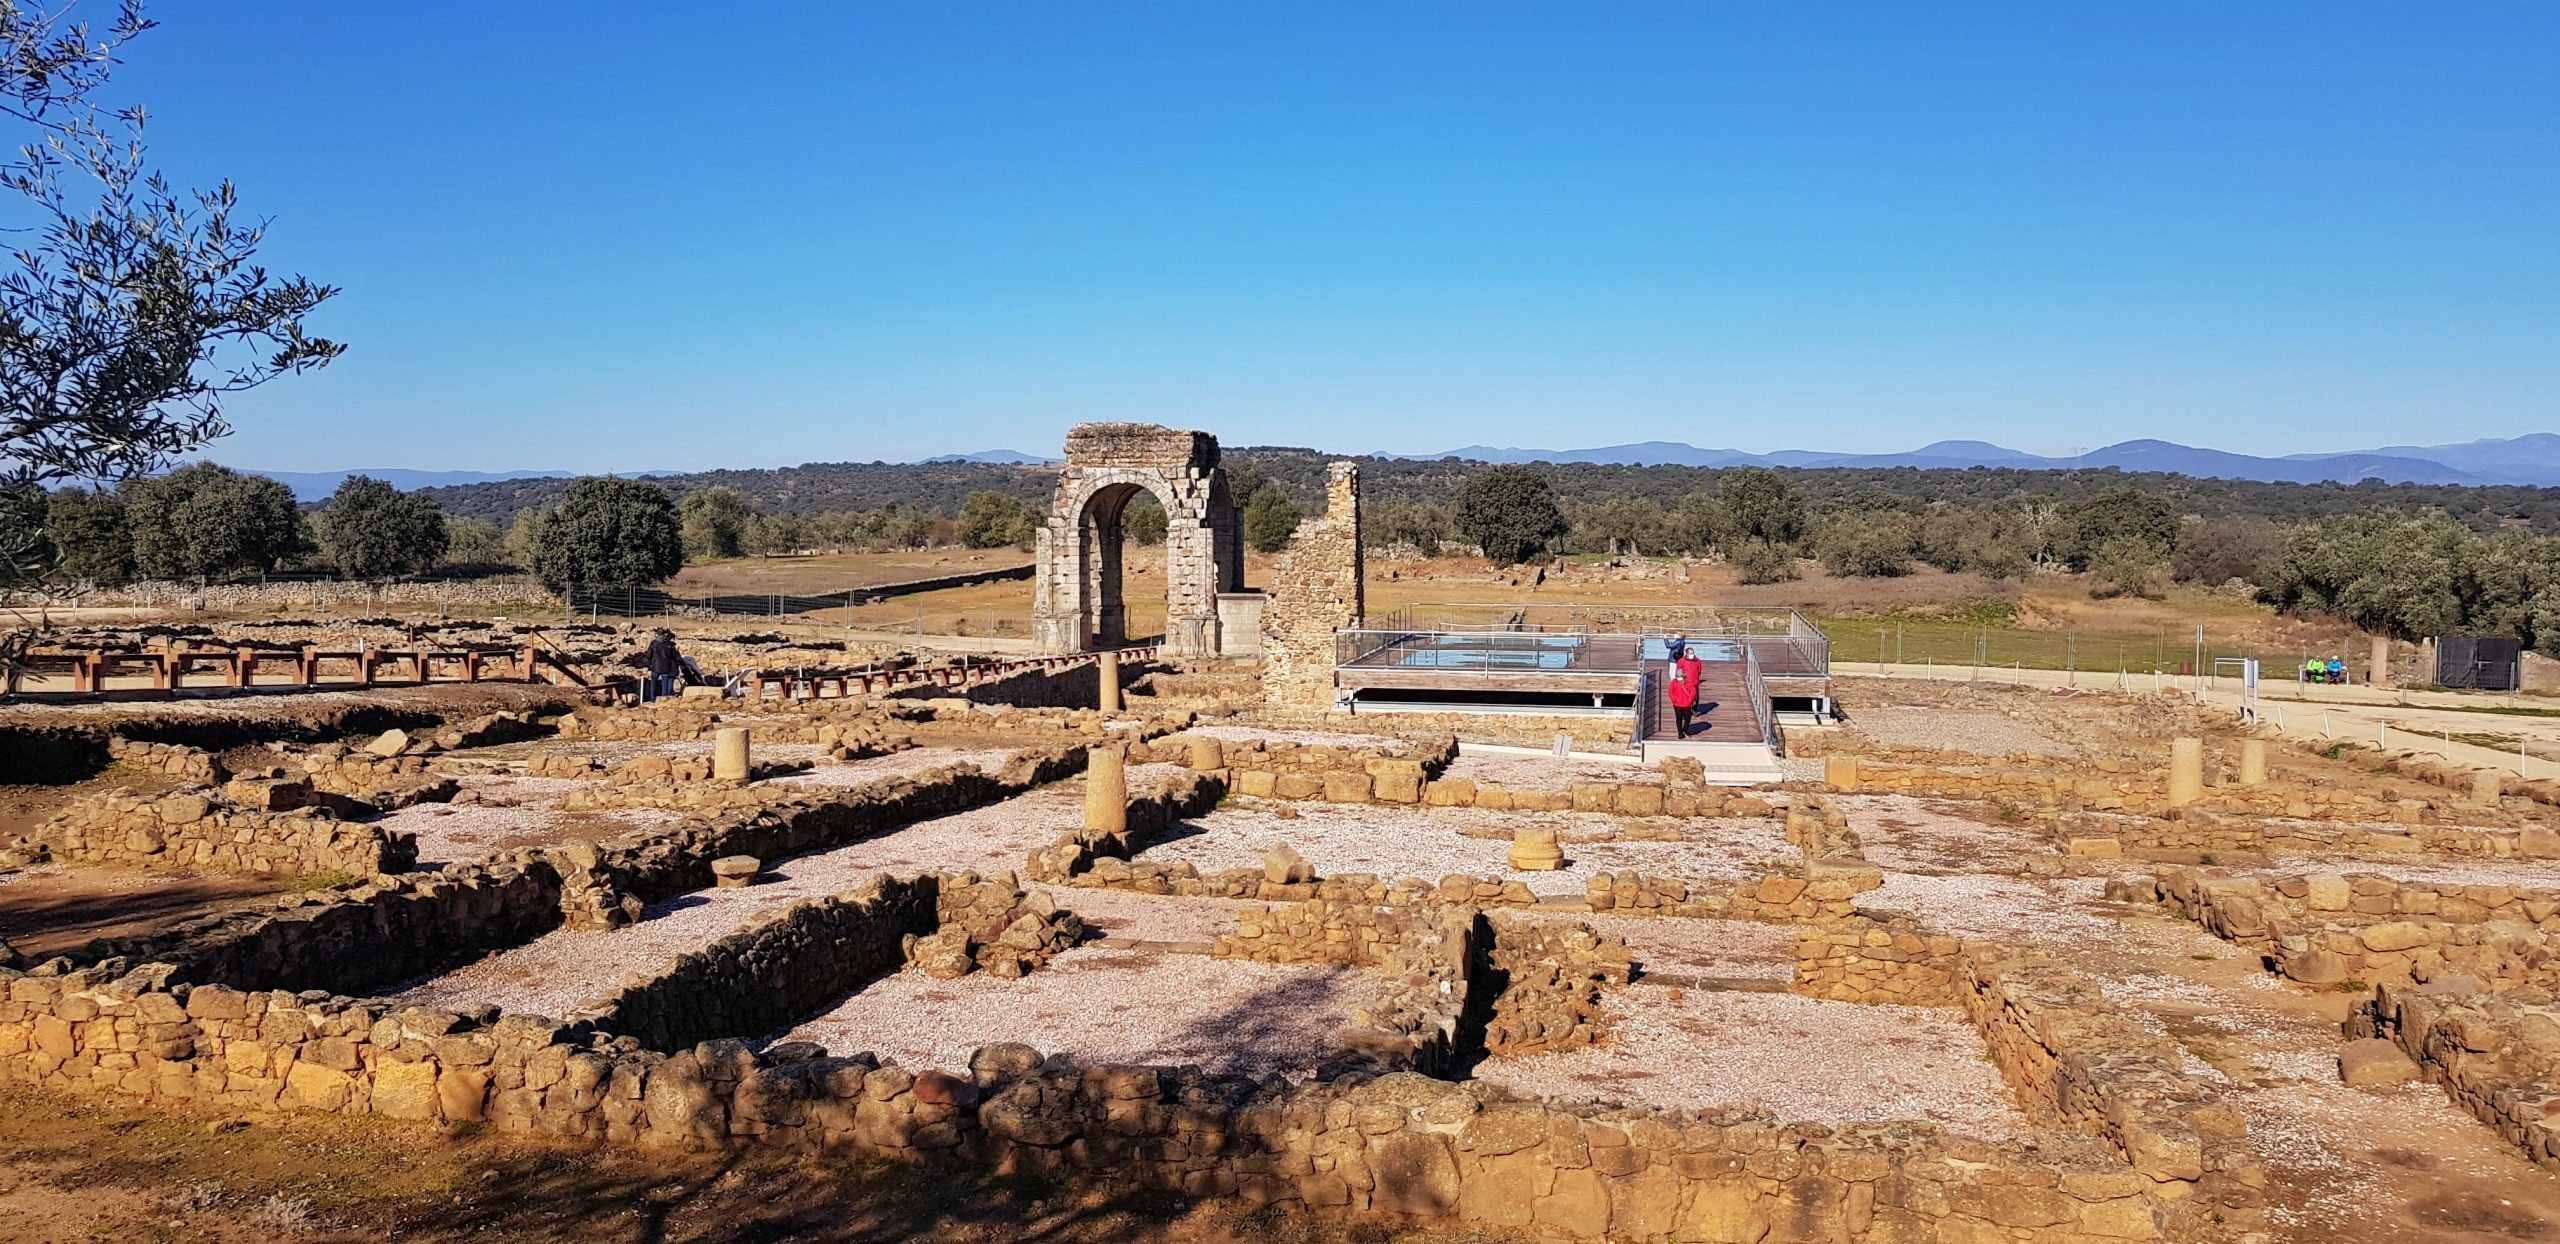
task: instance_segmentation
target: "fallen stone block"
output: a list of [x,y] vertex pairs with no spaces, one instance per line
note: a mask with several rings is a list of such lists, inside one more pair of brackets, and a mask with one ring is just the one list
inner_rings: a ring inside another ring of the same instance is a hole
[[2341,1049],[2338,1058],[2340,1080],[2345,1084],[2356,1087],[2381,1087],[2414,1082],[2423,1077],[2420,1068],[2393,1042],[2378,1037],[2347,1042]]

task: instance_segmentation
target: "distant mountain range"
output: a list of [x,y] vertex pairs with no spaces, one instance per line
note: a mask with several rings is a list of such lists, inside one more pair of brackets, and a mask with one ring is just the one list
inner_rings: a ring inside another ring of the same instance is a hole
[[2353,482],[2370,478],[2392,483],[2560,485],[2560,434],[2534,433],[2519,437],[2430,446],[2392,446],[2372,450],[2265,457],[2192,447],[2153,439],[2127,441],[2071,457],[2038,456],[1980,441],[1942,440],[1905,453],[1857,454],[1788,450],[1762,454],[1655,441],[1573,450],[1529,449],[1472,445],[1433,454],[1375,455],[1412,460],[1454,458],[1495,463],[1588,463],[1642,465],[1959,469],[1974,467],[2063,470],[2108,468],[2270,482]]
[[1033,465],[1057,462],[1057,458],[1030,454],[1008,449],[998,449],[959,454],[948,454],[917,460],[929,464],[956,463],[974,463],[1008,465]]
[[[325,501],[347,478],[361,475],[381,480],[402,491],[440,487],[534,479],[574,479],[578,473],[560,470],[482,472],[478,471],[427,471],[392,468],[371,468],[321,472],[276,471],[242,468],[245,472],[283,482],[300,502]],[[686,474],[678,471],[621,472],[626,476],[660,477]]]

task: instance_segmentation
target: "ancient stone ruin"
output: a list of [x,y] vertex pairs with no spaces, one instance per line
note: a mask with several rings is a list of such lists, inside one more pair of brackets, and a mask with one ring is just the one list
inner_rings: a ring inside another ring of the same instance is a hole
[[1214,435],[1146,424],[1096,423],[1076,425],[1065,440],[1066,461],[1047,521],[1037,534],[1034,634],[1048,652],[1073,653],[1120,646],[1127,638],[1122,598],[1122,523],[1126,505],[1141,493],[1152,495],[1166,511],[1167,621],[1163,649],[1176,656],[1214,656],[1224,651],[1219,596],[1242,591],[1244,569],[1239,516],[1229,500]]

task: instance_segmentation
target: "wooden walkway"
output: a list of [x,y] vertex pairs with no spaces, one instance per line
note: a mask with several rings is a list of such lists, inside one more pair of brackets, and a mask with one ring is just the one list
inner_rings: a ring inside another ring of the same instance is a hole
[[1738,661],[1702,661],[1698,712],[1685,739],[1675,730],[1675,717],[1666,692],[1671,667],[1667,661],[1646,661],[1650,690],[1645,707],[1644,736],[1648,741],[1765,744],[1771,741],[1763,737],[1751,702],[1743,665]]

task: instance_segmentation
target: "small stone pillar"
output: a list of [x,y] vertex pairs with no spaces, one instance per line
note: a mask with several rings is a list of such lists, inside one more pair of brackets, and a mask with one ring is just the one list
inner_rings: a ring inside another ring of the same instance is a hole
[[1512,869],[1522,871],[1552,871],[1562,868],[1563,860],[1555,829],[1546,827],[1516,829],[1506,861]]
[[2389,685],[2390,679],[2391,640],[2386,635],[2376,634],[2370,637],[2370,652],[2368,674],[2368,682],[2375,686]]
[[1835,754],[1824,757],[1824,783],[1840,792],[1853,792],[1859,789],[1860,783],[1859,765],[1857,759],[1853,756]]
[[2201,739],[2189,737],[2173,739],[2170,762],[2167,802],[2170,807],[2185,806],[2201,798],[2203,785],[2203,751]]
[[750,730],[744,727],[722,727],[715,733],[712,772],[714,781],[744,783],[751,777],[750,744]]
[[2257,786],[2265,784],[2267,777],[2267,752],[2265,740],[2257,738],[2248,738],[2242,742],[2239,770],[2239,783],[2244,786]]
[[1117,713],[1122,711],[1119,656],[1116,651],[1106,650],[1098,654],[1097,665],[1099,678],[1098,693],[1098,709],[1105,713]]
[[1121,744],[1104,744],[1088,749],[1084,822],[1086,830],[1101,833],[1121,833],[1127,828],[1126,747]]
[[1189,768],[1198,771],[1214,770],[1224,766],[1223,747],[1218,739],[1203,735],[1193,735],[1187,741],[1187,763]]
[[2499,806],[2502,793],[2502,775],[2498,770],[2475,770],[2472,787],[2472,801],[2476,804],[2492,807]]

